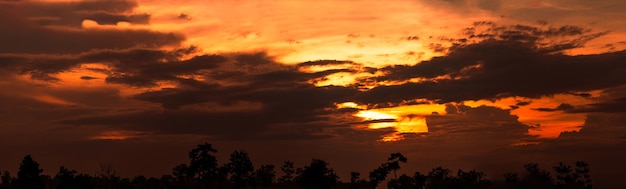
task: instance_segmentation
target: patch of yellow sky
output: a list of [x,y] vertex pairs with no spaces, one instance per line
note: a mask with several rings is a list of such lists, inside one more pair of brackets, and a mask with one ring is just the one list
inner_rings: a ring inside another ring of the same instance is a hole
[[[444,54],[435,52],[427,47],[432,43],[441,43],[438,38],[442,36],[453,38],[459,34],[462,28],[470,26],[471,22],[484,20],[508,22],[500,16],[486,11],[475,11],[471,14],[457,14],[451,9],[439,9],[435,6],[429,6],[427,1],[395,1],[391,3],[384,1],[270,1],[207,1],[201,0],[179,1],[139,0],[135,12],[151,14],[151,25],[133,25],[124,21],[112,26],[103,26],[93,21],[87,20],[83,21],[83,28],[100,29],[145,29],[183,33],[187,38],[184,45],[194,45],[208,53],[266,51],[270,56],[277,57],[279,62],[290,64],[323,59],[349,60],[371,67],[381,67],[394,64],[410,65]],[[511,110],[512,114],[517,115],[522,123],[539,126],[529,128],[529,134],[547,138],[554,138],[564,131],[578,130],[584,123],[586,114],[566,114],[560,111],[544,112],[533,110],[535,108],[553,108],[562,103],[581,105],[591,103],[591,100],[571,95],[557,95],[536,99],[513,97],[490,101],[467,101],[461,103],[471,107],[483,106],[492,106]],[[397,132],[382,136],[381,141],[395,141],[403,139],[402,133],[428,133],[425,117],[434,113],[445,115],[445,104],[424,104],[383,108],[371,108],[351,102],[338,104],[338,108],[357,108],[361,110],[353,116],[372,122],[362,129],[375,129],[392,128]],[[103,68],[98,64],[86,64],[70,72],[57,75],[63,82],[83,86],[101,86],[106,75],[90,71],[89,67]],[[356,79],[383,75],[384,73],[371,73],[365,72],[353,73],[341,72],[329,75],[322,79],[310,82],[316,86],[339,85],[344,86],[353,84]],[[354,64],[328,66],[311,66],[300,70],[306,72],[313,72],[336,68],[353,68]],[[134,94],[146,89],[130,88],[121,88],[124,95]],[[37,98],[43,101],[58,103],[69,103],[45,96]],[[532,101],[529,105],[511,109],[510,107],[519,101]],[[365,84],[367,88],[383,85],[402,84],[400,83],[381,83]],[[98,79],[92,80],[77,79],[84,75],[94,76]],[[586,51],[575,50],[569,53],[580,54]],[[164,83],[162,87],[166,87],[172,84]],[[419,82],[418,79],[404,82]],[[375,122],[382,119],[387,121]]]
[[[278,57],[280,62],[292,64],[310,60],[327,59],[349,60],[366,64],[371,67],[378,67],[391,64],[411,64],[438,55],[427,48],[429,43],[436,42],[438,36],[458,34],[459,30],[450,30],[447,26],[461,26],[467,24],[467,19],[481,20],[495,18],[484,14],[476,14],[471,18],[459,19],[459,16],[445,11],[438,10],[419,1],[396,1],[392,3],[381,1],[273,1],[269,3],[265,1],[206,1],[194,0],[181,2],[175,1],[164,1],[144,0],[139,2],[138,12],[147,12],[151,14],[151,28],[161,31],[171,31],[184,33],[188,38],[186,44],[196,45],[208,52],[256,51],[267,50],[270,55]],[[419,39],[409,37],[418,36]]]
[[353,115],[361,118],[366,122],[372,122],[363,127],[356,127],[359,129],[373,129],[371,130],[391,128],[396,131],[385,135],[378,141],[389,142],[404,140],[403,134],[411,134],[428,133],[428,128],[426,122],[426,116],[434,114],[441,115],[446,115],[445,105],[441,104],[423,104],[400,106],[385,108],[380,108],[368,109],[367,105],[362,105],[352,102],[344,102],[336,105],[338,109],[345,108],[352,108],[361,110]]

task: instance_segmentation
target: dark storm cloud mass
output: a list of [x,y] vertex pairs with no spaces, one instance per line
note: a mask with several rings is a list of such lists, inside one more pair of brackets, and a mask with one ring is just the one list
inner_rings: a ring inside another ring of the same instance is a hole
[[83,20],[89,19],[97,22],[102,25],[109,24],[115,24],[121,21],[137,24],[148,24],[150,16],[146,14],[136,14],[131,11],[138,5],[133,1],[118,0],[114,1],[48,2],[22,1],[0,4],[0,42],[0,53],[51,53],[55,54],[68,53],[78,53],[98,49],[122,49],[136,47],[152,48],[167,45],[177,45],[185,39],[182,35],[173,33],[164,33],[146,30],[89,29],[81,27]]
[[[5,54],[0,57],[3,61],[2,69],[23,74],[29,74],[32,78],[47,81],[57,80],[54,75],[77,67],[85,62],[106,64],[110,69],[91,70],[107,75],[104,79],[107,83],[127,85],[133,87],[157,87],[166,82],[173,85],[159,89],[152,89],[132,96],[128,99],[159,104],[164,110],[148,110],[120,113],[104,113],[92,116],[70,117],[57,122],[76,125],[98,125],[120,129],[162,133],[195,133],[225,138],[250,138],[266,136],[280,138],[299,133],[314,138],[331,136],[335,132],[322,129],[337,127],[336,132],[356,123],[363,124],[353,120],[337,121],[333,116],[353,114],[355,111],[335,110],[335,104],[355,100],[367,103],[383,104],[409,102],[415,99],[426,99],[444,102],[500,98],[510,96],[537,97],[556,94],[585,94],[578,91],[602,89],[624,85],[625,64],[620,62],[626,55],[625,51],[595,55],[573,56],[563,55],[553,49],[577,47],[590,36],[599,35],[578,27],[571,26],[540,28],[519,25],[502,27],[486,22],[480,22],[476,26],[486,25],[492,27],[492,32],[477,34],[472,28],[466,31],[470,38],[482,39],[473,43],[468,40],[452,40],[458,43],[450,49],[447,55],[411,66],[394,66],[382,68],[386,75],[372,79],[380,81],[399,81],[411,78],[425,78],[423,82],[389,86],[381,86],[365,91],[355,86],[335,86],[317,87],[310,84],[312,80],[320,79],[329,74],[341,72],[355,73],[359,71],[348,68],[334,69],[310,73],[300,72],[301,68],[310,66],[361,65],[350,61],[326,60],[311,61],[293,65],[284,65],[277,62],[265,52],[215,55],[201,54],[185,58],[199,51],[194,47],[182,48],[168,51],[145,48],[114,50],[94,50],[70,56],[54,56],[50,55],[30,56]],[[603,101],[583,107],[564,106],[539,108],[538,111],[592,112],[601,109],[619,110],[619,106],[610,101]],[[547,45],[542,43],[552,36],[573,36],[573,39]],[[528,105],[528,102],[519,102],[515,107]],[[96,79],[89,76],[81,76],[83,80]],[[323,135],[308,129],[320,129]],[[620,98],[614,97],[612,101],[621,102]],[[455,107],[457,114],[463,107]],[[431,131],[436,131],[439,126],[433,126]],[[450,76],[444,80],[437,77]],[[275,131],[281,127],[284,132]]]
[[427,121],[429,130],[428,137],[421,141],[436,148],[438,147],[452,150],[463,151],[475,151],[476,153],[501,148],[506,148],[522,141],[532,141],[537,139],[535,137],[527,135],[528,126],[519,122],[517,116],[510,113],[510,110],[505,110],[494,107],[480,106],[474,108],[462,105],[457,105],[458,111],[456,114],[451,114],[443,116],[436,115],[428,116]]
[[[314,73],[299,72],[297,66],[290,66],[277,63],[264,53],[217,55],[198,55],[182,61],[181,56],[194,52],[193,49],[181,49],[170,51],[143,49],[95,51],[81,54],[67,64],[75,66],[81,62],[96,62],[111,66],[110,70],[102,70],[101,73],[107,74],[105,82],[123,84],[135,87],[155,87],[160,82],[170,82],[176,84],[172,87],[143,92],[130,97],[135,100],[161,104],[164,109],[117,114],[106,114],[69,119],[58,122],[77,125],[102,125],[120,129],[172,134],[203,134],[221,138],[236,139],[267,138],[278,139],[293,136],[303,139],[308,138],[323,138],[332,136],[333,132],[327,132],[328,128],[349,126],[349,124],[331,120],[332,116],[340,112],[334,108],[336,102],[343,102],[359,91],[355,88],[330,86],[318,87],[311,85],[307,81],[340,71],[354,71],[345,69],[330,70]],[[28,73],[43,72],[51,74],[63,69],[49,69],[44,66],[37,69],[53,71],[31,71]],[[227,110],[239,106],[237,110]]]
[[[529,97],[533,98],[561,93],[570,94],[582,91],[597,90],[621,86],[626,84],[626,80],[623,76],[626,72],[626,51],[601,54],[571,56],[558,53],[563,50],[581,46],[584,42],[600,34],[585,34],[585,30],[571,26],[543,30],[528,26],[513,26],[511,27],[494,27],[495,32],[488,34],[479,34],[486,40],[470,44],[458,44],[452,47],[448,55],[440,57],[411,66],[392,66],[381,69],[387,74],[376,79],[380,81],[400,81],[412,78],[423,78],[423,82],[391,86],[384,86],[375,88],[360,95],[359,100],[370,103],[395,102],[408,99],[424,98],[436,100],[443,102],[486,99],[494,99],[513,96]],[[542,43],[551,36],[576,36],[572,40],[549,45]],[[449,77],[442,79],[436,77]]]
[[80,27],[85,19],[93,20],[101,24],[115,24],[122,21],[137,24],[145,24],[149,23],[150,15],[146,14],[135,14],[131,12],[137,5],[136,1],[122,0],[96,0],[92,1],[53,2],[24,1],[20,1],[10,4],[6,4],[0,7],[4,12],[13,16],[18,16],[31,21],[36,24],[43,25],[65,26]]
[[[198,55],[184,60],[180,58],[196,51],[191,47],[169,51],[150,49],[98,50],[79,54],[75,56],[36,56],[6,55],[1,57],[7,62],[5,69],[24,74],[30,74],[32,78],[47,81],[57,81],[54,75],[78,67],[84,62],[105,64],[109,69],[92,70],[107,75],[105,79],[107,83],[123,84],[133,87],[156,87],[161,82],[175,83],[174,87],[147,91],[130,97],[131,99],[160,104],[166,110],[154,110],[115,114],[108,112],[95,116],[86,116],[57,122],[78,125],[104,125],[119,129],[172,134],[203,134],[223,138],[236,139],[249,138],[282,138],[293,136],[300,138],[322,138],[331,136],[332,132],[328,133],[323,129],[335,126],[346,127],[350,125],[339,122],[330,122],[331,116],[338,112],[334,108],[334,103],[349,99],[358,89],[342,87],[316,87],[308,83],[309,80],[321,77],[331,73],[354,71],[346,69],[330,70],[314,73],[299,72],[297,66],[288,66],[277,63],[264,53],[217,55]],[[244,106],[236,111],[224,110],[234,106]],[[80,79],[94,79],[83,75]],[[246,107],[260,104],[260,108]]]

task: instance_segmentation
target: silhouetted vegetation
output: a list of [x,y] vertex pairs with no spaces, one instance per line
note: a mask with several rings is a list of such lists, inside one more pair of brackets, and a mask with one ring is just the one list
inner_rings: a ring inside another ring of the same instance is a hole
[[245,151],[241,150],[242,151],[236,151],[232,153],[230,157],[230,162],[226,166],[230,174],[230,181],[235,184],[235,188],[241,188],[247,185],[250,185],[254,183],[253,176],[252,172],[255,171],[253,165],[248,155]]
[[369,176],[370,180],[370,184],[374,187],[378,186],[378,185],[386,179],[390,171],[393,171],[394,175],[394,179],[397,179],[397,173],[396,173],[400,168],[400,162],[407,163],[408,158],[404,157],[401,153],[392,153],[388,159],[386,163],[381,164],[380,166],[372,171]]
[[14,186],[19,189],[43,189],[44,187],[43,177],[39,174],[44,170],[39,168],[39,164],[33,160],[30,155],[26,155],[22,161],[20,165],[17,178],[14,183]]
[[[100,163],[100,168],[94,175],[84,174],[68,168],[61,166],[54,177],[43,175],[39,164],[30,155],[26,155],[21,162],[17,176],[13,177],[8,171],[0,172],[0,189],[166,189],[241,188],[278,188],[331,189],[329,188],[346,189],[375,188],[386,182],[388,189],[489,189],[493,188],[514,189],[592,189],[592,183],[589,165],[580,161],[571,166],[559,161],[550,171],[541,169],[537,163],[524,164],[525,172],[521,173],[509,172],[494,181],[488,180],[485,173],[475,170],[464,171],[460,169],[455,172],[443,167],[435,167],[426,174],[415,172],[412,176],[404,174],[397,176],[403,162],[407,163],[408,159],[400,153],[393,153],[380,166],[373,169],[369,174],[369,180],[363,179],[359,172],[351,172],[349,183],[342,183],[339,177],[326,161],[319,159],[314,159],[307,165],[301,168],[295,168],[293,161],[285,161],[280,168],[280,176],[277,175],[274,165],[264,164],[255,169],[250,157],[246,151],[240,150],[232,152],[228,162],[220,166],[214,154],[218,152],[211,144],[206,143],[195,146],[189,153],[189,163],[175,166],[172,170],[171,175],[164,175],[159,178],[139,175],[132,178],[122,178],[116,175],[114,167],[109,163]],[[388,178],[389,173],[393,173],[393,178]]]
[[281,171],[282,171],[284,175],[279,178],[279,182],[282,183],[293,183],[293,179],[296,172],[295,168],[294,167],[294,163],[290,161],[285,161],[283,165],[281,167]]
[[328,168],[328,163],[322,160],[317,159],[313,159],[308,167],[306,166],[298,171],[298,175],[296,179],[299,185],[307,189],[327,189],[337,184],[339,179],[332,169]]

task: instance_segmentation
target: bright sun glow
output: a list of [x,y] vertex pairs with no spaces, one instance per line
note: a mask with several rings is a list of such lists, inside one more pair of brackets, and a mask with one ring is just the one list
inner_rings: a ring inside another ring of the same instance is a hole
[[373,120],[392,119],[396,119],[399,117],[396,115],[387,113],[374,110],[366,110],[362,111],[358,112],[360,113],[355,114],[355,116],[363,118],[366,120]]
[[[425,116],[434,114],[441,115],[445,115],[445,105],[441,104],[419,104],[415,105],[409,105],[386,108],[363,110],[353,115],[361,118],[365,121],[372,121],[367,125],[366,129],[380,129],[391,128],[395,130],[395,132],[385,135],[378,141],[389,142],[403,140],[404,138],[403,134],[428,133],[428,128]],[[358,104],[351,102],[346,102],[337,107],[359,107]]]
[[336,105],[338,109],[347,108],[364,109],[368,108],[367,107],[366,105],[360,105],[354,102],[346,102],[337,104]]

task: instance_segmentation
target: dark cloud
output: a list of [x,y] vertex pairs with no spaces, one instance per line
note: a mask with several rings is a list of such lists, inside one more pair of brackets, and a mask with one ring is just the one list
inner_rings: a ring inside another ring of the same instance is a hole
[[599,103],[595,103],[588,105],[591,107],[582,110],[580,111],[587,112],[626,112],[626,98],[621,98],[615,100],[604,102]]
[[[110,115],[90,116],[63,120],[58,122],[63,124],[100,126],[116,130],[126,130],[148,132],[155,134],[178,135],[188,134],[203,135],[224,140],[280,140],[295,139],[302,140],[334,137],[333,127],[346,128],[350,125],[329,122],[329,120],[318,112],[309,112],[309,115],[279,111],[265,110],[254,110],[220,111],[219,108],[229,108],[225,106],[213,106],[215,111],[185,109],[187,110],[180,110],[144,111]],[[322,114],[331,114],[327,112]]]
[[[326,138],[334,136],[335,132],[324,130],[334,127],[347,128],[350,122],[332,121],[334,116],[352,113],[335,110],[335,103],[347,101],[358,92],[357,88],[332,86],[318,87],[312,85],[307,81],[337,72],[352,71],[347,69],[329,70],[313,73],[305,73],[298,71],[298,66],[281,65],[263,53],[221,55],[198,55],[185,60],[180,57],[195,51],[186,49],[168,51],[145,49],[132,49],[130,50],[108,50],[83,53],[65,66],[53,69],[36,65],[29,73],[39,72],[51,74],[74,67],[82,62],[97,62],[110,66],[110,70],[101,71],[109,76],[104,80],[108,83],[116,83],[136,87],[152,87],[163,81],[176,83],[173,87],[146,91],[130,97],[135,100],[159,104],[165,109],[156,111],[127,112],[119,114],[104,113],[99,115],[68,118],[57,122],[74,125],[99,125],[117,129],[168,134],[202,134],[215,137],[234,139],[307,138]],[[198,77],[183,77],[195,74]]]
[[298,64],[299,67],[314,66],[320,66],[335,65],[354,64],[356,64],[355,63],[351,61],[335,60],[318,60],[314,61],[309,61]]
[[532,102],[528,101],[520,101],[516,103],[516,106],[525,106],[530,104]]
[[227,60],[225,57],[217,55],[198,55],[186,60],[179,60],[182,55],[188,52],[181,52],[181,50],[170,51],[166,51],[146,49],[133,49],[125,51],[104,51],[89,53],[85,54],[78,59],[81,61],[92,61],[105,63],[113,67],[110,74],[105,80],[110,83],[116,83],[127,84],[133,86],[156,86],[158,81],[165,81],[184,82],[186,80],[178,75],[191,74],[197,74],[205,70],[214,68],[219,66],[219,64]]
[[435,115],[427,117],[427,122],[429,126],[429,133],[436,135],[446,135],[446,137],[452,137],[456,134],[469,135],[475,136],[471,133],[482,133],[477,136],[494,135],[500,135],[497,137],[488,137],[493,140],[503,140],[508,141],[508,145],[506,142],[499,144],[504,146],[509,145],[523,138],[528,138],[524,136],[527,132],[528,126],[520,123],[516,115],[511,115],[510,110],[503,110],[495,107],[481,106],[473,108],[462,105],[455,105],[460,110],[455,114],[450,114],[441,116]]
[[[235,137],[235,131],[248,129],[249,133],[238,135],[252,138],[266,136],[281,137],[272,129],[295,127],[291,134],[309,131],[296,125],[316,125],[317,129],[338,125],[344,128],[352,124],[368,124],[351,121],[343,123],[330,123],[334,116],[351,114],[355,111],[335,110],[335,103],[353,101],[392,106],[423,103],[413,99],[426,99],[441,102],[456,102],[466,100],[493,99],[510,96],[535,97],[564,93],[571,94],[585,94],[579,92],[623,85],[623,80],[619,79],[625,68],[615,62],[626,56],[624,52],[579,56],[570,56],[544,50],[554,48],[536,45],[542,36],[581,36],[588,31],[574,27],[561,27],[557,29],[536,30],[531,27],[514,26],[496,30],[503,35],[483,36],[475,38],[490,38],[479,42],[454,45],[446,56],[439,57],[411,66],[396,66],[381,68],[387,75],[372,79],[376,81],[400,81],[412,78],[424,78],[423,82],[389,86],[379,86],[370,90],[364,90],[354,86],[345,87],[337,86],[318,87],[310,84],[311,81],[322,79],[328,74],[343,72],[358,73],[350,68],[329,70],[311,73],[300,72],[300,68],[308,66],[360,65],[351,61],[323,60],[306,62],[295,65],[285,65],[278,63],[264,52],[240,54],[210,55],[197,55],[182,59],[198,51],[195,47],[184,48],[168,51],[143,48],[116,50],[94,50],[73,56],[34,56],[4,55],[0,57],[9,63],[4,65],[4,70],[13,70],[40,80],[55,81],[54,74],[70,70],[86,62],[106,64],[110,69],[92,70],[108,75],[103,79],[108,83],[122,84],[134,87],[157,87],[164,82],[173,84],[167,88],[153,89],[131,96],[131,100],[153,103],[162,106],[162,110],[132,112],[117,114],[104,113],[92,116],[73,117],[57,122],[78,125],[102,125],[119,129],[183,134],[202,133],[207,135]],[[456,114],[468,116],[485,108],[472,109],[468,107],[447,105],[446,111],[451,115]],[[150,117],[163,117],[169,120],[188,120],[189,127],[176,127],[173,121],[149,121]],[[516,118],[505,112],[495,121],[517,123]],[[555,108],[540,108],[539,111],[575,111],[573,107],[560,106]],[[333,132],[323,132],[311,138],[322,138],[332,136]],[[527,105],[529,102],[517,102],[516,107]],[[430,130],[435,133],[440,128],[434,125]],[[205,127],[203,123],[215,123],[215,126]],[[598,103],[587,108],[599,107],[604,104]],[[494,121],[493,117],[486,117],[482,119]],[[444,129],[451,133],[452,126]],[[500,115],[493,112],[484,115]],[[93,79],[86,75],[83,79]],[[516,33],[508,30],[521,31]]]
[[566,103],[563,103],[561,104],[555,108],[533,108],[533,110],[541,111],[546,112],[562,111],[566,111],[573,110],[575,107],[571,105]]
[[0,41],[4,41],[0,45],[0,53],[12,53],[33,54],[48,53],[57,54],[78,53],[98,49],[122,49],[136,47],[153,48],[167,45],[175,46],[185,39],[182,35],[173,33],[164,33],[146,30],[87,29],[81,28],[83,20],[90,19],[102,24],[114,24],[121,21],[137,24],[148,24],[150,16],[146,14],[136,14],[131,11],[137,6],[135,2],[122,0],[112,1],[47,2],[25,1],[0,5],[0,12],[4,12],[0,16]]
[[567,45],[560,43],[553,46],[542,46],[538,44],[539,39],[548,36],[572,35],[580,37],[566,43],[574,47],[579,46],[578,41],[588,39],[584,34],[578,35],[581,29],[574,27],[565,27],[534,31],[539,28],[516,26],[511,28],[501,29],[502,33],[496,32],[498,37],[491,36],[486,40],[471,44],[458,45],[452,48],[446,56],[436,57],[431,60],[422,62],[412,66],[393,66],[382,68],[386,75],[377,78],[378,81],[401,81],[413,78],[422,78],[423,82],[391,86],[383,86],[377,87],[360,95],[358,99],[366,103],[398,102],[403,100],[425,98],[444,102],[486,99],[495,99],[504,97],[517,96],[536,98],[542,96],[565,93],[579,93],[576,91],[586,91],[603,89],[626,84],[626,80],[622,76],[626,70],[626,64],[621,63],[626,56],[626,51],[601,54],[572,56],[554,53],[554,49],[558,49]]
[[[134,24],[148,24],[150,17],[148,14],[135,14],[131,12],[137,7],[136,1],[123,0],[95,0],[91,1],[55,2],[23,1],[18,1],[17,3],[9,4],[0,7],[5,12],[13,13],[14,18],[27,20],[31,23],[42,25],[81,27],[83,20],[87,19],[95,21],[101,24],[115,24],[122,21]],[[19,9],[19,12],[11,9]]]
[[85,80],[90,80],[99,79],[97,77],[87,76],[81,76],[80,79]]
[[190,20],[191,18],[188,14],[182,13],[181,12],[178,16],[179,19]]
[[103,25],[114,25],[118,23],[119,22],[128,22],[134,24],[149,24],[150,16],[151,15],[145,14],[123,15],[112,14],[108,13],[93,13],[95,14],[87,15],[86,14],[85,19],[93,20],[97,22],[98,24]]

